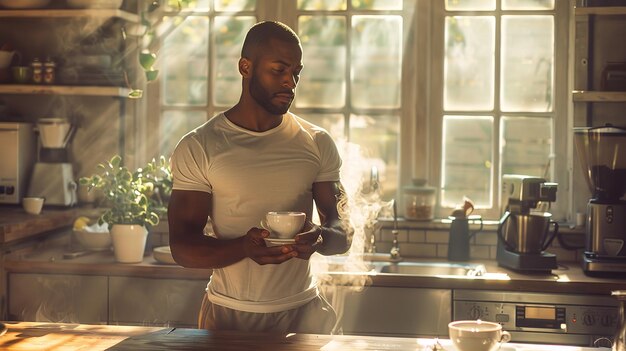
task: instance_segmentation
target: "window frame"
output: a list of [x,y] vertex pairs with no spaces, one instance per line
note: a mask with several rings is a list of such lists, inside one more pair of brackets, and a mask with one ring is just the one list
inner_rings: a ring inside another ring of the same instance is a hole
[[[448,14],[444,10],[444,1],[418,0],[405,0],[403,12],[403,32],[405,45],[403,49],[400,119],[398,184],[395,198],[401,200],[403,187],[410,185],[414,178],[428,179],[430,185],[440,188],[442,145],[443,99],[444,17]],[[551,210],[558,220],[571,218],[573,196],[570,187],[572,172],[573,145],[569,131],[572,127],[570,81],[570,42],[558,39],[572,37],[573,0],[563,1],[557,0],[555,4],[555,56],[554,87],[555,94],[554,109],[554,154],[560,156],[555,158],[551,168],[551,179],[559,183],[558,200]],[[298,13],[296,0],[257,0],[257,7],[255,11],[227,12],[220,13],[256,16],[257,20],[277,20],[285,23],[297,31]],[[147,125],[159,128],[161,113],[168,108],[161,107],[161,82],[157,80],[146,87],[146,99]],[[227,107],[214,105],[210,90],[214,85],[214,65],[215,55],[211,51],[215,41],[214,34],[209,32],[208,106],[174,107],[170,109],[204,111],[207,120]],[[159,153],[159,133],[147,133],[145,153],[150,159]],[[475,212],[491,219],[499,217],[499,191],[494,191],[494,208],[490,210],[479,210]],[[500,163],[498,134],[499,122],[494,127],[495,149],[494,165],[498,168]],[[496,107],[499,106],[499,91],[500,63],[496,61]],[[442,208],[437,200],[436,218],[446,218],[450,212],[450,208]],[[496,20],[496,49],[500,50],[500,20]],[[208,12],[210,28],[212,28],[215,16],[219,15],[211,8]],[[312,113],[320,110],[299,108],[293,106],[292,111],[297,114],[302,111]],[[494,175],[492,189],[499,189],[500,179]],[[306,11],[306,15],[324,13],[313,11]],[[346,115],[352,111],[336,111]],[[399,215],[405,214],[399,205]],[[530,11],[515,11],[515,13],[525,13]],[[516,115],[507,111],[506,115]]]
[[[444,114],[453,115],[489,115],[494,117],[493,135],[494,145],[493,180],[490,188],[494,189],[492,196],[493,207],[489,209],[477,209],[474,213],[489,219],[496,219],[501,216],[500,189],[501,185],[500,170],[500,121],[503,116],[553,116],[553,154],[557,156],[552,159],[549,181],[558,182],[557,202],[552,204],[551,211],[556,220],[569,220],[571,216],[571,192],[569,188],[571,173],[571,135],[570,88],[568,83],[569,69],[569,42],[558,38],[569,38],[571,33],[570,22],[572,4],[568,1],[555,1],[555,9],[548,11],[502,11],[499,0],[495,11],[445,11],[445,1],[432,2],[432,44],[429,51],[432,72],[430,89],[431,93],[429,100],[431,106],[429,116],[429,154],[430,164],[428,178],[441,190],[442,135]],[[554,88],[554,108],[552,112],[504,112],[500,110],[500,88],[501,66],[500,58],[501,42],[501,16],[509,14],[519,15],[528,14],[544,14],[554,12]],[[495,44],[496,59],[495,57],[494,107],[492,111],[469,112],[465,111],[443,111],[443,101],[445,32],[444,18],[450,15],[496,15]],[[438,197],[437,216],[444,219],[453,209],[442,207]],[[567,157],[557,157],[561,155],[567,155]]]

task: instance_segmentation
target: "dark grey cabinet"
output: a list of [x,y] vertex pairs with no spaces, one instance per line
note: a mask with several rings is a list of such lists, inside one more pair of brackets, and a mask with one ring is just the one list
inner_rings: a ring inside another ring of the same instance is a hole
[[340,286],[327,289],[325,294],[336,311],[344,334],[365,335],[400,336],[448,336],[447,324],[451,321],[452,290],[446,289],[431,289],[369,286],[360,291],[355,291],[349,287]]
[[203,280],[159,278],[148,278],[129,276],[106,276],[30,273],[8,273],[8,319],[18,321],[127,325],[186,327],[196,328],[197,318],[207,281]]
[[46,322],[80,323],[97,324],[107,324],[108,320],[107,308],[108,304],[107,283],[108,278],[104,276],[94,276],[55,274],[39,274],[17,273],[8,275],[8,316],[10,320],[16,320]]
[[186,280],[128,277],[109,277],[109,324],[155,326],[197,327],[197,320],[202,298],[205,292],[207,281],[199,280]]

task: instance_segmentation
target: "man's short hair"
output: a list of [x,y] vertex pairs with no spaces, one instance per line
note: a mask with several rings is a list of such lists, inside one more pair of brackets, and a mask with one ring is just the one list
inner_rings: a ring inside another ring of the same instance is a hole
[[242,57],[253,59],[256,54],[257,49],[262,46],[267,45],[271,39],[275,39],[286,42],[296,44],[300,44],[299,38],[293,30],[283,23],[275,21],[264,21],[256,24],[251,27],[247,34],[242,47],[241,56]]

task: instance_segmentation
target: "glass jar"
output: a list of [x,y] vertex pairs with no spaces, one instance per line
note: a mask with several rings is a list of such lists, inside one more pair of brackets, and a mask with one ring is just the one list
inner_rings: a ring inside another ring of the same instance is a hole
[[31,61],[32,73],[32,79],[33,83],[38,84],[42,83],[43,81],[43,65],[39,58],[34,58],[32,62]]
[[403,189],[404,206],[405,214],[405,218],[409,220],[432,220],[434,217],[434,211],[436,200],[436,190],[434,187],[426,186],[424,181],[416,180],[412,186],[408,186]]
[[54,84],[56,79],[56,64],[51,58],[47,58],[43,65],[44,66],[43,83],[46,84]]

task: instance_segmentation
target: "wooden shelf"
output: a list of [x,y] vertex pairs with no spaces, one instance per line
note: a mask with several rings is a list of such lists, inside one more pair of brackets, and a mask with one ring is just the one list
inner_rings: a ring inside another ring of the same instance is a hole
[[99,96],[122,97],[127,98],[131,90],[123,87],[80,86],[36,85],[27,85],[12,84],[8,85],[0,85],[0,94],[8,94],[53,95],[64,95],[87,96]]
[[139,23],[139,15],[118,9],[41,9],[39,10],[0,10],[0,18],[73,18],[98,19],[119,18],[132,23]]
[[575,7],[575,15],[626,15],[626,7],[605,6],[607,7]]
[[576,102],[626,102],[626,92],[616,91],[582,91],[576,90],[572,92],[573,94],[573,101]]

